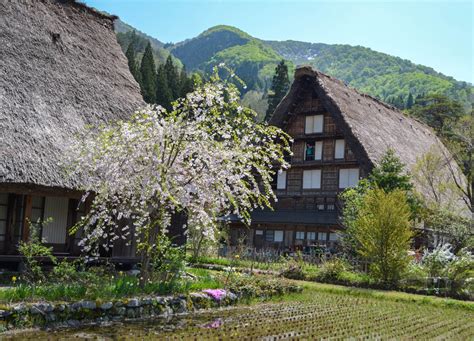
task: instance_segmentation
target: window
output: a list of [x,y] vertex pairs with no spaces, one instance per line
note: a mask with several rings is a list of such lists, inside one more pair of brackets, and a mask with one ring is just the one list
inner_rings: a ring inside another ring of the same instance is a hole
[[305,232],[303,231],[297,231],[296,234],[296,239],[299,240],[304,240],[305,236]]
[[321,188],[321,170],[317,169],[318,170],[304,170],[303,173],[303,189],[317,189]]
[[345,140],[341,139],[335,141],[335,159],[344,159]]
[[319,142],[310,142],[306,143],[305,150],[305,161],[321,160],[322,156],[322,149],[323,145],[322,141],[317,141]]
[[286,187],[286,176],[287,172],[285,171],[279,171],[277,177],[277,189],[285,189]]
[[339,235],[336,233],[330,233],[329,236],[329,240],[332,241],[338,241],[339,239]]
[[308,115],[310,116],[306,116],[305,127],[305,134],[320,133],[324,132],[323,131],[323,127],[324,117],[323,115]]
[[0,193],[0,243],[3,243],[5,240],[6,230],[8,215],[8,194],[6,193]]
[[327,210],[331,211],[335,210],[335,205],[333,204],[328,204],[326,208]]
[[274,241],[277,242],[283,242],[283,231],[279,230],[275,230],[277,231],[274,231]]
[[323,204],[318,204],[317,207],[318,210],[324,210],[325,209],[325,205]]
[[325,232],[318,232],[318,240],[321,241],[326,241],[327,239],[327,233]]
[[307,232],[307,239],[310,240],[316,240],[316,232]]
[[263,236],[263,230],[255,230],[255,235],[259,236]]
[[272,230],[266,230],[265,235],[265,240],[269,242],[273,242],[274,238],[274,231]]
[[358,168],[355,168],[351,169],[340,169],[339,174],[339,188],[345,188],[352,187],[356,186],[359,180],[359,170]]

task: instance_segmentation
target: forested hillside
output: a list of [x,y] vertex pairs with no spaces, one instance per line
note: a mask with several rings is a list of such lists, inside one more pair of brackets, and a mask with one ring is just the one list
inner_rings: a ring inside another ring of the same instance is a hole
[[295,65],[308,64],[343,81],[362,92],[369,94],[403,109],[409,109],[415,100],[430,94],[442,94],[459,102],[467,109],[472,108],[473,94],[472,85],[442,74],[429,67],[415,64],[410,61],[359,46],[322,44],[296,41],[262,41],[234,27],[222,25],[210,28],[194,38],[175,44],[165,44],[134,29],[120,21],[116,28],[118,40],[125,52],[134,35],[138,36],[140,42],[137,47],[137,58],[140,59],[148,40],[150,41],[157,64],[163,63],[170,53],[175,57],[174,61],[176,65],[184,64],[188,72],[196,71],[204,75],[210,73],[213,66],[224,63],[234,71],[246,84],[247,88],[241,88],[245,103],[263,114],[266,110],[267,97],[276,66],[282,59],[286,59],[291,80]]
[[461,82],[440,73],[429,67],[418,65],[406,60],[359,46],[341,45],[332,45],[317,43],[307,43],[296,41],[267,41],[266,43],[286,59],[290,60],[297,64],[308,64],[345,82],[363,92],[372,95],[401,108],[405,108],[409,95],[415,98],[422,95],[432,93],[444,94],[467,105],[472,98],[472,86],[465,82]]
[[264,91],[268,87],[274,72],[275,66],[283,58],[270,47],[261,41],[234,27],[221,25],[211,28],[202,33],[195,38],[177,44],[170,48],[171,52],[184,63],[189,70],[200,70],[206,73],[211,71],[213,66],[223,63],[234,70],[237,75],[247,84],[247,90],[257,90]]

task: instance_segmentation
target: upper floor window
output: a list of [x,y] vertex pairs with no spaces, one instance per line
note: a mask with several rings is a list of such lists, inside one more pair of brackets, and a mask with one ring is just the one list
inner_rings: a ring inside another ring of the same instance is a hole
[[304,240],[305,238],[305,232],[303,231],[297,231],[296,234],[296,240]]
[[323,131],[324,115],[308,115],[307,117],[306,115],[305,126],[305,134],[320,133],[324,132]]
[[339,172],[339,188],[344,189],[342,188],[354,187],[356,186],[359,180],[359,169],[357,168],[351,168],[349,169],[340,169]]
[[335,143],[335,156],[334,154],[335,159],[344,159],[345,149],[345,140],[343,139],[337,139]]
[[317,142],[307,142],[305,148],[305,161],[321,160],[322,156],[323,141],[319,141]]
[[316,232],[307,232],[307,239],[310,240],[316,240]]
[[303,189],[317,189],[321,188],[321,171],[322,170],[319,169],[315,170],[304,170],[303,173]]
[[285,171],[278,171],[277,178],[277,189],[286,189],[286,180],[287,172]]

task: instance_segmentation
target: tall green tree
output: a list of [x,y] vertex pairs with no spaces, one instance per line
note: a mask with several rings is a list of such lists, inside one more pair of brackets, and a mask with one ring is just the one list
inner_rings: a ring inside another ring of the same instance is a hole
[[171,102],[173,101],[172,94],[169,87],[167,78],[166,73],[164,69],[164,65],[160,65],[157,70],[157,74],[156,89],[157,87],[156,96],[156,103],[162,106],[168,110],[172,109],[171,108]]
[[288,68],[283,59],[275,69],[275,75],[273,76],[272,85],[270,89],[271,92],[268,97],[268,108],[266,112],[265,119],[268,122],[270,118],[277,106],[286,94],[289,88],[290,83],[288,73]]
[[444,95],[438,94],[431,94],[416,100],[415,104],[410,111],[410,114],[420,119],[430,126],[440,135],[449,135],[457,121],[464,115],[464,110],[461,104],[451,99]]
[[182,67],[179,78],[180,76],[179,84],[180,88],[179,90],[180,96],[178,97],[183,97],[187,94],[193,91],[194,89],[193,79],[192,78],[187,76],[187,72],[184,66]]
[[361,208],[358,213],[353,228],[349,231],[357,242],[356,250],[359,255],[370,262],[370,271],[372,276],[387,286],[396,284],[409,263],[409,258],[408,253],[413,235],[413,232],[410,225],[410,208],[407,202],[405,192],[399,189],[389,192],[379,188],[375,188],[370,190],[365,196],[362,202]]
[[171,92],[173,100],[175,100],[180,97],[181,93],[180,92],[180,79],[178,69],[176,65],[174,65],[172,58],[170,53],[164,65],[164,69],[168,83],[168,86]]
[[410,191],[413,189],[413,185],[411,181],[411,177],[404,170],[405,166],[395,154],[394,149],[388,149],[381,159],[379,166],[374,168],[369,176],[369,181],[376,186],[388,192],[390,192],[396,189],[401,189],[405,191]]
[[156,69],[151,45],[148,41],[148,43],[143,56],[140,69],[142,84],[142,89],[141,87],[143,97],[146,102],[152,104],[156,102]]
[[361,211],[366,195],[372,190],[377,188],[389,193],[397,190],[404,192],[411,211],[411,218],[418,217],[420,213],[420,203],[413,190],[413,185],[411,181],[411,175],[407,174],[404,169],[404,165],[396,155],[392,149],[388,149],[378,164],[371,172],[369,176],[365,179],[360,180],[356,187],[347,189],[339,195],[343,203],[342,219],[346,232],[343,236],[342,241],[345,251],[350,254],[355,255],[355,251],[358,246],[358,242],[353,237],[352,231],[355,227],[355,223]]
[[134,78],[141,87],[141,76],[138,63],[137,64],[136,55],[135,42],[132,40],[129,45],[126,52],[126,57],[127,57],[129,69]]
[[413,94],[412,96],[411,91],[408,96],[407,101],[405,107],[407,109],[411,109],[413,107],[414,103]]

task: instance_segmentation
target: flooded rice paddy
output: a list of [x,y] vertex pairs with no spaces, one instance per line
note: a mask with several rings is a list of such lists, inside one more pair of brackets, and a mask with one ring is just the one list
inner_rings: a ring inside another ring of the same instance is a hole
[[420,304],[365,298],[339,294],[312,292],[294,300],[237,307],[177,317],[167,320],[159,319],[137,322],[129,322],[104,326],[94,326],[67,330],[26,332],[2,337],[7,340],[69,340],[73,339],[92,340],[233,340],[258,339],[268,340],[303,339],[346,339],[350,338],[363,339],[445,339],[468,340],[474,339],[474,312],[466,310],[436,307],[428,304]]

